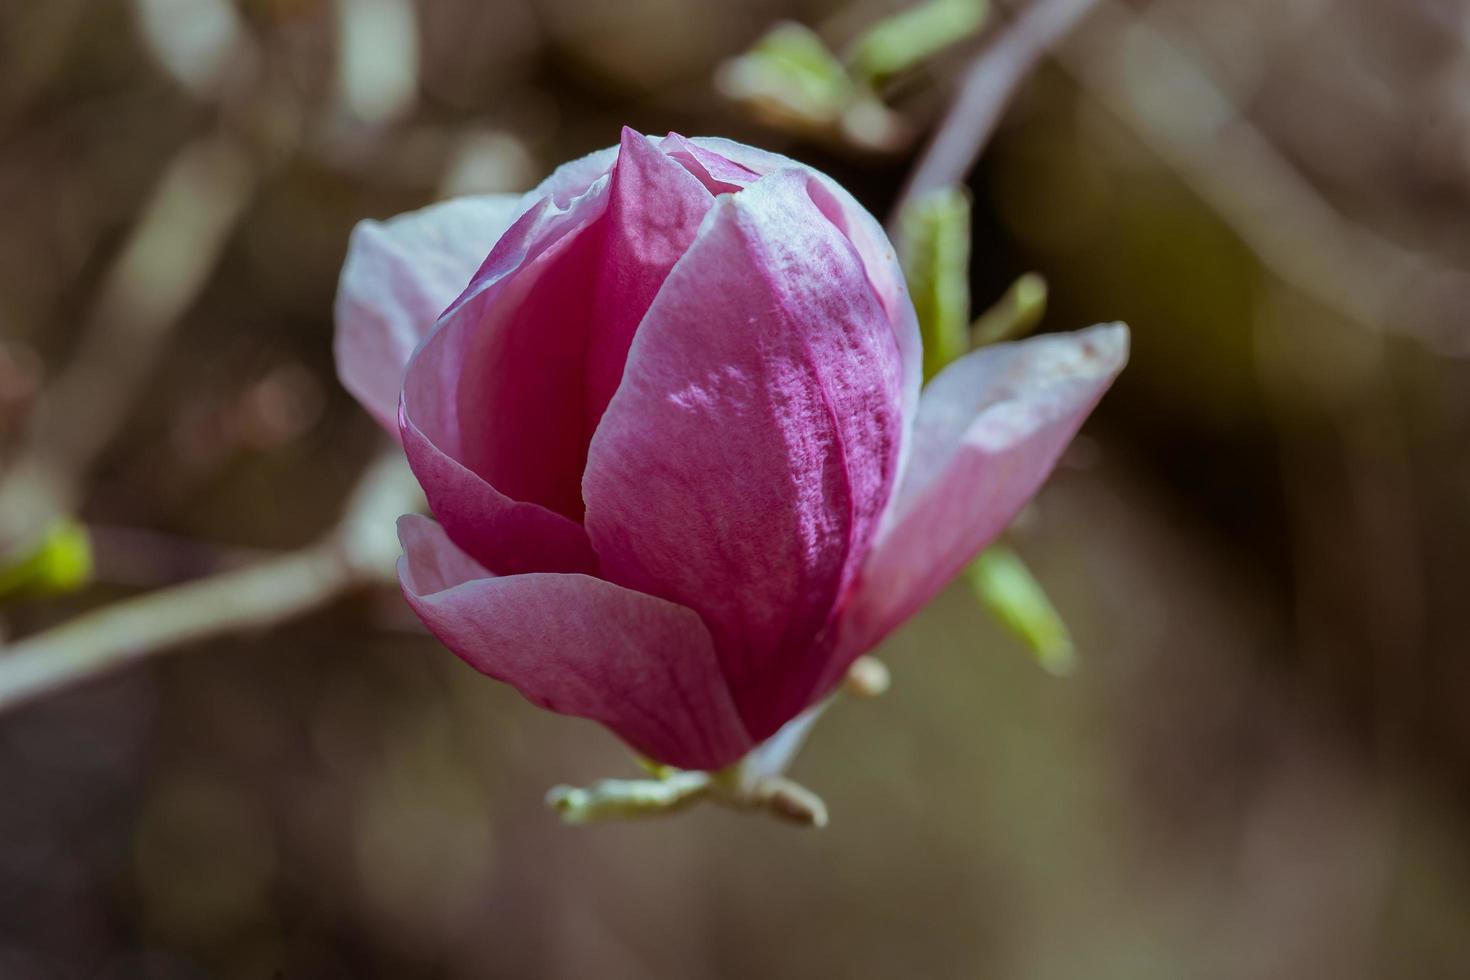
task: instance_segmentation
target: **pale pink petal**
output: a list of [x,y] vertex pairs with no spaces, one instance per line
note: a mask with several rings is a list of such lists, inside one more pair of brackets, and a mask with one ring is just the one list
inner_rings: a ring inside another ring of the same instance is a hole
[[335,354],[340,381],[381,425],[397,435],[396,412],[404,369],[412,353],[445,308],[458,296],[503,232],[509,227],[523,206],[520,195],[491,195],[453,199],[383,221],[360,221],[351,236],[335,305]]
[[662,142],[662,151],[678,162],[705,185],[712,194],[733,193],[754,182],[762,175],[778,169],[799,167],[794,161],[784,160],[780,166],[770,167],[758,171],[742,165],[726,156],[675,133],[669,133]]
[[800,714],[788,721],[775,733],[755,747],[744,759],[739,771],[742,787],[748,790],[753,788],[763,780],[785,774],[804,745],[816,723],[834,699],[830,697],[813,704]]
[[718,666],[707,629],[691,610],[587,576],[541,573],[494,578],[457,550],[440,528],[428,519],[410,514],[398,524],[405,553],[399,564],[400,578],[408,603],[436,636],[475,669],[513,686],[532,703],[555,712],[591,719],[608,727],[644,756],[680,768],[717,770],[739,759],[753,744],[743,727]]
[[686,139],[675,134],[669,136],[690,151],[714,176],[743,184],[749,182],[740,179],[740,171],[760,176],[786,169],[812,170],[805,165],[789,157],[721,137],[695,137]]
[[851,661],[926,603],[985,546],[999,534],[1040,487],[1072,437],[1126,362],[1129,338],[1126,326],[1112,323],[1077,332],[985,347],[951,364],[924,390],[911,454],[889,519],[862,573],[861,581],[843,620],[839,656],[830,666],[824,684],[834,684]]
[[400,517],[397,523],[398,538],[405,554],[398,564],[398,574],[402,587],[410,594],[420,596],[441,592],[472,580],[493,577],[491,572],[452,543],[440,525],[424,515],[411,514]]
[[585,193],[595,183],[610,171],[619,154],[619,145],[613,145],[590,153],[583,157],[563,163],[526,196],[530,199],[549,197],[556,207],[565,208],[571,201]]
[[764,739],[807,703],[824,658],[822,638],[835,606],[864,556],[895,481],[901,424],[900,394],[902,366],[891,327],[854,247],[814,203],[811,174],[794,170],[768,176],[739,194],[720,197],[694,245],[676,265],[638,330],[621,385],[593,438],[584,483],[588,531],[608,579],[691,607],[704,616],[751,736]]

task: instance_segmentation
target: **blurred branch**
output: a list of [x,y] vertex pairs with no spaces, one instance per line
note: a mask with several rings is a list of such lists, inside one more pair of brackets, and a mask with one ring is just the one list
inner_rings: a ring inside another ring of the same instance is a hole
[[101,293],[85,325],[73,360],[42,396],[23,452],[7,469],[0,492],[0,552],[18,547],[75,509],[79,485],[123,423],[172,331],[206,284],[253,193],[257,175],[247,155],[225,136],[212,136],[184,146],[168,166],[105,279]]
[[230,0],[133,0],[136,21],[143,39],[158,62],[181,86],[197,97],[207,99],[216,94],[221,84],[237,66],[252,61],[256,53],[240,14]]
[[1084,83],[1083,90],[1124,123],[1150,149],[1172,168],[1234,231],[1276,277],[1324,307],[1368,327],[1401,326],[1441,354],[1470,356],[1470,340],[1464,329],[1464,311],[1470,303],[1470,275],[1381,236],[1340,214],[1267,136],[1244,115],[1236,98],[1162,25],[1116,0],[1098,0],[1099,10],[1086,41],[1058,47],[1058,59]]
[[343,108],[360,122],[375,125],[387,122],[407,111],[417,96],[419,77],[418,15],[414,4],[408,0],[336,0],[338,31],[337,96]]
[[[161,61],[197,96],[218,96],[218,130],[183,147],[166,167],[108,272],[67,367],[43,395],[22,449],[0,478],[0,559],[26,555],[75,512],[88,475],[127,418],[171,336],[208,283],[267,170],[298,146],[298,133],[278,120],[291,119],[268,75],[246,70],[232,87],[222,85],[227,60],[248,65],[255,60],[228,4],[179,7],[170,0],[137,0],[143,26]],[[392,581],[397,549],[395,518],[422,505],[422,496],[397,449],[366,470],[338,526],[312,546],[115,603],[0,650],[0,710],[210,636],[272,625],[318,608],[350,589]],[[406,0],[340,0],[350,50],[341,69],[358,81],[367,62],[381,78],[383,47],[413,56],[413,10]],[[375,112],[392,110],[404,92],[401,85],[392,92],[349,92]]]
[[963,182],[991,136],[1007,105],[1042,57],[1092,9],[1098,0],[1033,0],[1018,17],[975,57],[960,83],[960,91],[910,176],[893,214],[901,214],[909,201],[946,186]]
[[107,278],[74,358],[56,381],[43,406],[43,446],[72,472],[85,470],[125,420],[127,410],[180,318],[200,293],[254,190],[255,173],[244,153],[224,137],[210,137],[184,147],[169,164]]
[[368,468],[355,490],[342,520],[322,541],[301,550],[106,606],[0,650],[0,712],[207,637],[274,625],[320,607],[347,592],[363,586],[391,583],[398,546],[394,529],[396,518],[420,505],[419,490],[396,446]]

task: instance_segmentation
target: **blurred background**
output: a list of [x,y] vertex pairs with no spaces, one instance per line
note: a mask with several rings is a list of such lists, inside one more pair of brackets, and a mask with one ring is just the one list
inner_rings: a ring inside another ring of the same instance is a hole
[[[957,583],[879,650],[895,676],[888,696],[830,710],[793,772],[827,799],[833,825],[816,833],[710,807],[642,824],[564,828],[540,801],[548,785],[633,773],[626,752],[594,725],[546,715],[465,667],[420,631],[392,586],[364,587],[278,626],[223,635],[0,715],[0,978],[941,977],[1034,978],[1458,978],[1470,975],[1470,6],[1465,0],[1100,0],[1028,77],[971,177],[974,314],[1030,270],[1051,284],[1044,330],[1124,318],[1134,327],[1134,359],[1011,539],[1072,628],[1079,669],[1053,677]],[[309,544],[327,532],[384,436],[334,381],[331,306],[350,227],[457,193],[525,190],[557,163],[616,141],[619,127],[737,137],[827,169],[884,218],[971,62],[1008,33],[1024,3],[989,5],[973,25],[947,0],[897,33],[940,40],[897,72],[861,61],[861,40],[905,5],[876,0],[0,0],[0,481],[32,485],[0,514],[13,546],[59,513],[86,525],[93,566],[84,587],[6,598],[2,634],[25,638],[110,602]],[[835,51],[867,79],[859,95],[832,91],[814,51]],[[811,30],[775,53],[797,64],[770,68],[769,29],[787,19]]]

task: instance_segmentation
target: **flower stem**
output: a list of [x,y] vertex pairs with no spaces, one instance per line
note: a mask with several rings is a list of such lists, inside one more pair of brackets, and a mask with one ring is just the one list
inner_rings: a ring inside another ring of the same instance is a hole
[[565,823],[579,824],[611,819],[625,819],[667,814],[690,806],[704,799],[711,792],[712,780],[708,773],[697,771],[676,771],[661,779],[627,780],[606,779],[585,788],[558,785],[548,791],[546,799],[548,805],[559,812]]

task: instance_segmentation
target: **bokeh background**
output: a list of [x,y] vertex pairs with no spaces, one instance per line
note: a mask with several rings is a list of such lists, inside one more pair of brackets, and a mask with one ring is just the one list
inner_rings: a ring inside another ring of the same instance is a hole
[[[633,773],[625,751],[593,725],[541,714],[422,635],[392,588],[368,588],[274,628],[215,638],[0,716],[0,978],[900,977],[1087,978],[1470,977],[1470,25],[1466,0],[1105,0],[1026,83],[972,177],[976,312],[1031,269],[1052,285],[1045,330],[1124,318],[1135,328],[1133,361],[1012,538],[1071,625],[1081,667],[1068,679],[1046,674],[958,583],[881,648],[895,681],[883,699],[838,704],[817,729],[793,774],[825,796],[834,820],[819,833],[709,807],[651,823],[564,828],[540,802],[548,785]],[[884,217],[968,62],[1011,22],[1012,9],[884,88],[893,126],[879,145],[753,113],[719,91],[720,68],[781,18],[808,24],[836,49],[899,6],[877,0],[0,0],[0,435],[11,477],[38,433],[79,463],[65,502],[91,529],[97,568],[87,588],[0,607],[4,634],[22,638],[95,606],[314,541],[385,439],[333,379],[331,305],[350,227],[456,193],[525,189],[556,163],[615,141],[619,128],[734,136],[826,168]]]

